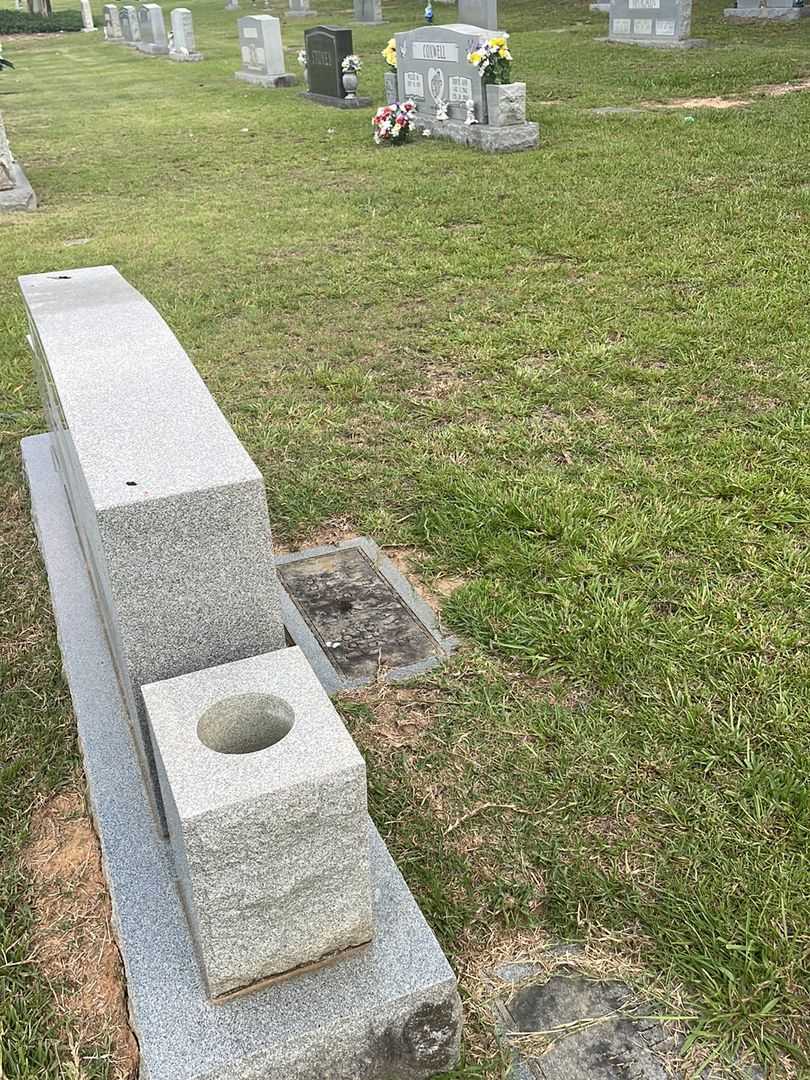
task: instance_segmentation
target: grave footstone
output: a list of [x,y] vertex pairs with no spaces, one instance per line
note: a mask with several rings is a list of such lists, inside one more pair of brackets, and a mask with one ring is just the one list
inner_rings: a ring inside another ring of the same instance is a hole
[[322,25],[305,30],[305,47],[307,67],[308,91],[302,96],[317,103],[340,108],[357,108],[371,106],[371,99],[366,97],[347,97],[343,83],[342,60],[353,53],[352,34],[350,29]]
[[687,48],[705,44],[703,40],[690,38],[692,0],[611,0],[610,5],[608,41],[612,43],[625,43],[657,48]]
[[139,50],[149,55],[164,55],[169,53],[168,40],[162,8],[156,3],[148,3],[138,8],[139,21],[141,32],[141,41],[139,45]]
[[123,40],[121,20],[118,8],[116,4],[105,4],[103,9],[104,27],[104,37],[105,41],[113,43],[122,43]]
[[0,113],[0,212],[29,211],[36,209],[37,203],[35,194],[23,170],[11,153],[2,115]]
[[197,62],[203,59],[202,54],[196,50],[196,43],[194,34],[192,12],[187,8],[176,8],[171,11],[170,18],[172,36],[169,54],[171,60],[183,62]]
[[383,23],[382,3],[381,0],[353,0],[353,16],[355,22],[370,25],[378,25]]
[[490,152],[500,152],[532,149],[539,144],[538,124],[525,120],[525,84],[514,83],[503,86],[484,85],[476,66],[468,61],[468,54],[477,49],[483,39],[493,36],[492,31],[482,27],[459,23],[441,26],[425,26],[395,35],[397,55],[397,84],[400,101],[412,99],[417,107],[412,121],[418,129]]
[[80,5],[83,28],[83,32],[92,32],[96,30],[90,0],[80,0]]
[[295,76],[285,71],[285,60],[279,19],[269,14],[242,17],[238,21],[239,42],[242,61],[242,68],[234,74],[237,79],[265,87],[284,87],[294,85],[296,81]]

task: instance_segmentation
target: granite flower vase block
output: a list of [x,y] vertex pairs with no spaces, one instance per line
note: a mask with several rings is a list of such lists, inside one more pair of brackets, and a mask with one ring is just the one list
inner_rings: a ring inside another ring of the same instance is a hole
[[218,997],[319,962],[371,940],[373,928],[365,763],[301,651],[293,647],[143,687],[179,882],[212,997]]
[[384,89],[385,99],[387,104],[394,104],[398,101],[397,84],[397,77],[395,71],[386,71],[384,74]]
[[505,84],[487,84],[485,88],[488,122],[490,126],[502,127],[525,123],[526,119],[526,84],[521,82]]

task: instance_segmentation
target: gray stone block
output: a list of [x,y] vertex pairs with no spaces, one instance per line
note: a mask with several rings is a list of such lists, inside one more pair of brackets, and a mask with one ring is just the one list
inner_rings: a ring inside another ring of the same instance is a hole
[[359,1080],[420,1080],[451,1069],[457,1059],[461,1012],[454,975],[376,831],[370,831],[375,934],[370,946],[330,965],[218,1005],[208,1000],[173,875],[170,849],[153,827],[111,655],[65,494],[51,454],[53,435],[23,439],[22,452],[32,498],[32,510],[49,581],[64,669],[71,693],[88,786],[89,803],[97,827],[112,901],[114,930],[124,963],[131,1021],[141,1052],[141,1080]]
[[22,168],[15,160],[10,167],[10,172],[13,183],[12,187],[0,191],[0,213],[7,212],[31,212],[37,208],[37,200],[36,195]]
[[485,90],[487,109],[487,121],[489,125],[500,127],[526,123],[526,84],[519,82],[507,84],[487,84]]
[[428,130],[432,136],[450,139],[461,144],[492,153],[511,152],[534,149],[539,145],[539,127],[537,123],[529,122],[500,127],[485,124],[467,125],[462,122],[452,120],[442,121],[423,115],[416,115],[415,122],[416,130]]
[[142,687],[180,885],[213,998],[368,943],[373,931],[370,888],[365,763],[299,648],[288,648]]
[[794,22],[810,15],[810,7],[799,7],[786,6],[782,7],[766,6],[759,6],[755,7],[738,7],[724,9],[724,16],[727,21],[733,24],[748,24],[753,21],[766,22],[774,21],[781,22]]
[[67,490],[147,770],[153,765],[139,686],[278,648],[285,645],[263,480],[180,345],[157,311],[110,266],[22,277],[20,284],[29,315],[30,341],[62,479]]
[[283,87],[287,87],[295,85],[297,81],[295,76],[287,73],[278,75],[263,75],[242,70],[235,72],[235,79],[268,88]]

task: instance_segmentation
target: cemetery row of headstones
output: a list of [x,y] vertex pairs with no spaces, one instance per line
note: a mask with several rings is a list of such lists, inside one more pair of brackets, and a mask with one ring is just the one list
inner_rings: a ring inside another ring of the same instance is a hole
[[[170,16],[171,33],[167,34],[162,8],[157,3],[149,3],[138,6],[124,5],[119,9],[116,4],[108,3],[103,6],[105,41],[134,48],[148,55],[167,55],[170,59],[180,61],[200,61],[203,55],[197,51],[191,10],[183,7],[172,9]],[[83,4],[90,1],[82,0]]]
[[[609,13],[608,41],[661,48],[687,48],[708,44],[704,39],[690,38],[692,9],[692,0],[595,0],[590,10]],[[787,0],[734,0],[734,5],[724,9],[724,16],[729,22],[742,24],[757,21],[794,21],[810,13],[810,7]]]

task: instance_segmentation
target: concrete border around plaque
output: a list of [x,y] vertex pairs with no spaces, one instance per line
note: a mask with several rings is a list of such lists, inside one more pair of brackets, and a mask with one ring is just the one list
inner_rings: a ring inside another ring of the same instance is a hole
[[[457,649],[460,643],[457,637],[445,633],[436,614],[427,602],[418,595],[411,584],[370,537],[360,537],[340,542],[336,545],[325,545],[292,553],[277,555],[274,560],[277,568],[297,562],[350,549],[359,549],[367,558],[385,582],[415,618],[432,640],[435,650],[433,655],[410,665],[390,669],[382,674],[385,681],[403,681],[417,676],[435,668],[448,659]],[[292,598],[278,573],[281,613],[287,634],[302,651],[327,693],[331,695],[369,685],[374,678],[349,678],[338,671]]]
[[22,455],[31,498],[31,510],[47,574],[65,675],[70,690],[88,787],[88,801],[98,834],[114,914],[114,932],[125,970],[130,1021],[140,1048],[140,1078],[151,1080],[288,1080],[295,1076],[377,1080],[423,1080],[452,1069],[458,1057],[462,1015],[456,980],[440,946],[370,819],[369,823],[375,933],[371,944],[327,965],[222,1003],[209,1000],[177,886],[168,842],[156,830],[109,647],[60,474],[53,455],[53,434],[23,438]]

